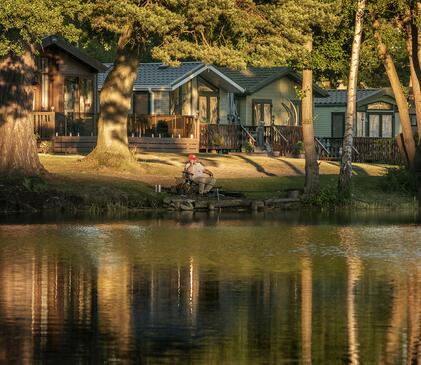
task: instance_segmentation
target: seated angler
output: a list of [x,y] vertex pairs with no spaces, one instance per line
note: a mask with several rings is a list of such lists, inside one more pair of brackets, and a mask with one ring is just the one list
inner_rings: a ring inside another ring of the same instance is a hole
[[210,170],[206,169],[202,163],[198,162],[195,155],[191,154],[188,158],[189,161],[187,163],[184,170],[189,176],[189,177],[193,182],[198,184],[199,188],[199,194],[203,195],[207,193],[212,189],[216,182],[213,174]]

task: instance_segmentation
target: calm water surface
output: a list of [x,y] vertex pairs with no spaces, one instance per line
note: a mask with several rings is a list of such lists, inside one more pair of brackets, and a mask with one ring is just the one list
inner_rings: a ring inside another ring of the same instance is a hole
[[24,223],[5,223],[0,226],[0,363],[47,363],[235,364],[421,364],[421,228],[412,217],[318,217],[256,216],[187,217],[183,216],[113,221],[79,221]]

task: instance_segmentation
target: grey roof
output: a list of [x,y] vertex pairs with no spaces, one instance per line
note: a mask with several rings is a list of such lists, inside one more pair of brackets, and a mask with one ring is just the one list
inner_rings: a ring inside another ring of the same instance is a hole
[[[297,83],[301,83],[302,79],[301,75],[300,75],[288,67],[249,67],[244,70],[237,70],[224,67],[217,68],[218,69],[246,90],[246,93],[252,94],[274,81],[283,77],[288,77],[297,82]],[[314,84],[314,91],[317,95],[322,97],[327,95],[326,91]]]
[[[206,65],[201,62],[183,62],[177,67],[171,67],[164,65],[161,63],[141,63],[139,69],[137,77],[134,86],[134,90],[146,90],[149,88],[158,88],[167,89],[193,73]],[[108,68],[107,72],[98,74],[98,88],[101,89],[108,73],[112,68],[113,64],[105,64]]]
[[82,62],[99,72],[105,72],[107,68],[103,64],[68,42],[60,36],[56,35],[46,36],[42,41],[42,47],[45,48],[52,46],[56,46],[63,50]]
[[[316,106],[343,106],[347,104],[347,90],[339,90],[333,89],[328,91],[328,97],[320,98],[315,98],[315,102]],[[380,98],[386,95],[393,98],[393,94],[389,88],[378,88],[374,89],[357,89],[357,103],[361,103],[368,99]]]

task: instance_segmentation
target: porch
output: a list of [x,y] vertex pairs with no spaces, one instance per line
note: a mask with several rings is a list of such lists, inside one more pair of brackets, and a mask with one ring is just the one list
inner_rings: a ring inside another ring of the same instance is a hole
[[[246,144],[250,144],[255,148],[274,152],[282,156],[292,156],[298,142],[303,141],[302,128],[298,126],[279,126],[275,125],[260,127],[237,124],[210,124],[200,123],[199,119],[192,116],[174,115],[143,115],[131,114],[128,118],[128,128],[129,146],[144,151],[153,151],[186,153],[218,151],[223,152],[241,152]],[[97,123],[98,115],[91,113],[74,113],[68,114],[49,112],[33,112],[34,132],[40,140],[50,140],[52,144],[52,151],[58,153],[89,153],[95,147],[97,131]],[[358,162],[367,162],[397,164],[401,164],[403,160],[397,142],[393,138],[354,137],[353,161]],[[343,138],[315,138],[317,152],[320,160],[339,160],[342,152]]]

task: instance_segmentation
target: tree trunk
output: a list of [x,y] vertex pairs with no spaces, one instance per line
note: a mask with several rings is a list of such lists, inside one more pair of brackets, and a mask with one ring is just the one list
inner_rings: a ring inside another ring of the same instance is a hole
[[20,174],[29,176],[37,175],[46,170],[44,170],[39,160],[31,115],[33,94],[32,93],[32,83],[34,79],[35,65],[33,48],[28,47],[22,56],[10,55],[0,60],[0,175],[7,175]]
[[[410,71],[410,78],[412,86],[413,93],[415,106],[417,123],[418,139],[418,144],[421,137],[421,94],[420,83],[416,71],[414,60],[414,54],[411,25],[407,23],[406,27],[407,33],[407,50],[409,59]],[[415,56],[417,60],[419,56]]]
[[375,34],[378,44],[378,53],[383,63],[391,85],[399,111],[400,120],[402,131],[404,144],[408,158],[408,165],[411,169],[413,166],[415,155],[415,143],[412,131],[409,113],[408,103],[406,98],[397,72],[392,58],[388,51],[386,46],[383,41],[382,37],[379,30],[380,23],[376,20],[373,24],[375,30]]
[[127,124],[127,120],[130,108],[133,92],[133,88],[139,66],[139,58],[137,46],[132,43],[132,30],[125,30],[121,35],[119,39],[116,58],[113,69],[108,74],[99,96],[100,110],[98,124],[98,135],[96,148],[87,156],[88,160],[94,160],[98,165],[116,168],[123,168],[133,161],[133,159],[128,147]]
[[[313,77],[311,68],[305,68],[303,72],[302,90],[303,94],[302,103],[302,126],[305,155],[305,180],[304,193],[308,195],[316,195],[319,191],[319,167],[317,159],[317,154],[315,144],[313,124]],[[312,50],[312,38],[306,43],[306,48],[310,53]]]
[[352,160],[353,136],[353,127],[356,122],[356,107],[357,91],[358,73],[359,59],[363,26],[364,8],[365,10],[366,0],[359,0],[356,14],[354,36],[348,83],[347,104],[347,110],[344,136],[342,152],[341,163],[338,185],[338,193],[341,198],[347,199],[351,197]]

